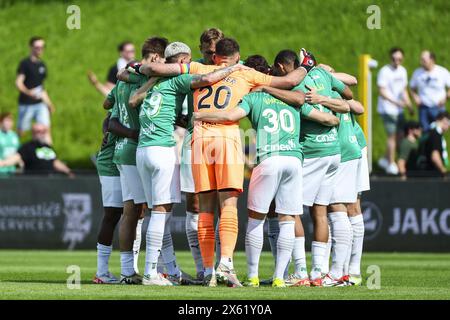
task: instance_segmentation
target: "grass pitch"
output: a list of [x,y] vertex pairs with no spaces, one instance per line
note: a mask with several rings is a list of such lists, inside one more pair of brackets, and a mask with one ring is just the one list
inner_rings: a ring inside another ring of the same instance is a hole
[[[370,290],[365,285],[361,287],[328,288],[297,288],[275,289],[270,287],[250,288],[229,288],[225,287],[207,288],[191,286],[187,287],[166,287],[162,288],[139,286],[109,285],[94,285],[91,281],[96,269],[96,251],[31,251],[1,250],[0,255],[0,299],[151,299],[260,299],[264,300],[283,299],[311,299],[315,300],[330,299],[450,299],[450,269],[450,254],[367,253],[363,256],[363,275],[370,265],[378,265],[381,271],[381,288],[377,290]],[[81,271],[81,289],[67,289],[67,279],[70,275],[65,271],[69,265],[78,265]],[[262,255],[259,274],[262,279],[270,277],[273,267],[271,255],[267,252]],[[177,253],[178,262],[185,271],[193,274],[195,269],[190,253],[185,251]],[[240,278],[244,278],[246,270],[245,253],[238,252],[235,259],[235,266]],[[119,255],[116,250],[111,257],[111,271],[119,276]],[[144,253],[141,253],[140,267],[143,271]]]

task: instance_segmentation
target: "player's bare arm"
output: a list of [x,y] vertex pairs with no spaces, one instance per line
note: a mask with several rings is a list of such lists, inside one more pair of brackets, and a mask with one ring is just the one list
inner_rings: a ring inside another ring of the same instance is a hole
[[108,127],[108,131],[116,135],[116,136],[138,140],[139,132],[140,131],[130,129],[126,127],[121,124],[118,118],[111,118],[109,121]]
[[353,100],[347,100],[346,102],[349,104],[350,108],[350,112],[354,113],[352,114],[360,115],[364,113],[364,107],[359,101],[355,100],[351,99]]
[[301,91],[296,90],[294,91],[275,88],[267,86],[260,86],[255,88],[251,91],[260,91],[265,92],[282,101],[294,107],[300,108],[304,103],[305,101],[305,94]]
[[244,110],[240,108],[235,108],[229,111],[201,112],[193,112],[193,121],[199,121],[219,123],[232,123],[237,121],[247,116]]
[[132,94],[129,100],[129,105],[131,108],[135,108],[139,106],[142,103],[146,96],[148,91],[149,90],[155,85],[159,78],[157,77],[151,77],[147,82],[136,91]]
[[320,104],[326,107],[335,112],[340,113],[345,113],[350,111],[350,106],[346,101],[342,99],[338,99],[325,96],[318,94],[314,88],[305,87],[309,90],[305,95],[305,101],[310,104]]
[[236,64],[234,65],[215,70],[207,74],[196,74],[192,75],[191,86],[194,89],[211,85],[217,82],[222,80],[234,72],[241,71],[250,70],[251,68],[245,66],[240,64]]
[[299,67],[288,74],[284,76],[278,77],[280,76],[274,76],[271,81],[270,86],[271,87],[273,87],[281,89],[291,89],[300,83],[304,79],[307,74],[307,72],[303,67]]
[[304,116],[308,119],[317,122],[323,125],[333,127],[338,126],[340,122],[338,118],[332,114],[319,111],[319,110],[314,109],[306,116]]
[[333,67],[330,66],[325,64],[319,64],[318,67],[319,67],[327,71],[327,72],[332,73],[334,77],[341,81],[348,86],[353,86],[357,85],[357,78],[352,75],[346,73],[340,72],[336,72]]
[[180,64],[176,63],[168,63],[170,64],[163,63],[154,62],[146,64],[136,64],[129,67],[134,68],[136,73],[140,73],[149,76],[174,76],[182,74],[183,72]]

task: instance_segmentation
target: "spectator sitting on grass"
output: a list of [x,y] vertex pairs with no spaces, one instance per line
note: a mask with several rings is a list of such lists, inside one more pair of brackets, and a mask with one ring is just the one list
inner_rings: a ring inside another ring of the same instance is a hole
[[424,135],[423,139],[420,140],[418,166],[422,170],[426,170],[428,176],[443,176],[447,173],[448,155],[444,134],[449,130],[449,122],[450,116],[448,112],[444,111],[437,116],[435,122],[431,124],[431,129]]
[[[6,112],[1,114],[0,115],[0,160],[3,160],[16,153],[20,145],[19,139],[17,134],[13,129],[14,125],[14,121],[11,112]],[[0,167],[0,176],[11,175],[16,171],[16,166],[8,166],[6,167]]]
[[48,132],[48,128],[44,125],[35,122],[32,127],[32,140],[24,144],[19,148],[18,152],[10,156],[4,160],[0,160],[0,167],[13,166],[23,163],[25,174],[43,174],[64,173],[70,177],[74,176],[69,167],[59,160],[55,152],[50,145],[46,143],[46,139]]
[[417,164],[419,144],[419,139],[422,133],[422,131],[419,123],[415,121],[410,121],[405,124],[404,131],[404,137],[400,143],[398,159],[397,163],[399,171],[400,176],[404,179],[408,176],[410,176],[411,172],[417,170]]

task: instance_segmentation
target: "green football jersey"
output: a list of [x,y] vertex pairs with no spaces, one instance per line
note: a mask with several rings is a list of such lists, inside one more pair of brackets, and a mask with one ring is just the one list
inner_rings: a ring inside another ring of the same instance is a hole
[[185,74],[179,76],[160,79],[147,94],[141,106],[139,115],[140,131],[138,147],[157,146],[174,146],[176,143],[173,136],[175,120],[181,110],[185,97],[191,90],[191,83],[192,75]]
[[367,146],[367,142],[363,131],[361,127],[357,121],[355,117],[352,113],[352,117],[354,118],[353,124],[354,122],[354,129],[357,140],[360,147],[362,149]]
[[97,171],[99,176],[118,176],[120,175],[116,165],[113,161],[114,154],[117,137],[113,134],[107,131],[105,143],[102,145],[100,150],[97,155],[96,162]]
[[303,162],[303,153],[299,142],[300,126],[300,115],[298,110],[266,93],[260,92],[256,92],[245,95],[238,107],[245,111],[257,134],[256,145],[257,164],[259,164],[265,159],[272,156],[293,156],[298,158]]
[[[6,132],[0,130],[0,159],[3,160],[16,153],[20,145],[19,139],[17,135],[14,131],[10,131]],[[16,166],[8,166],[6,167],[0,167],[0,175],[5,174],[10,174],[16,171]]]
[[[311,112],[313,108],[325,113],[332,113],[331,110],[319,104],[313,105],[306,103],[301,108],[301,124],[300,143],[303,145],[304,158],[315,158],[335,155],[340,153],[340,149],[337,129],[334,127],[329,127],[307,119],[306,117]],[[310,71],[302,82],[292,90],[300,90],[306,93],[309,91],[307,87],[316,89],[318,94],[325,96],[331,97],[335,91],[342,93],[345,88],[345,84],[339,80],[335,78],[328,72],[321,68],[315,68]]]
[[[139,122],[139,108],[131,108],[128,103],[130,97],[137,89],[147,81],[146,77],[142,75],[136,75],[132,74],[130,77],[130,81],[137,77],[136,81],[127,83],[129,82],[118,81],[112,90],[109,95],[113,96],[115,102],[112,111],[111,118],[117,118],[122,125],[133,130],[139,130],[140,127]],[[113,161],[115,164],[130,165],[136,165],[136,150],[138,143],[134,140],[129,138],[117,137],[115,148]]]
[[[355,120],[352,113],[348,112],[349,113],[339,113],[336,115],[340,121],[338,128],[338,135],[340,146],[341,158],[341,162],[346,162],[352,160],[361,158],[361,149],[358,143],[357,138],[355,134],[354,125]],[[331,97],[334,98],[340,99],[341,97],[337,92],[333,92]]]

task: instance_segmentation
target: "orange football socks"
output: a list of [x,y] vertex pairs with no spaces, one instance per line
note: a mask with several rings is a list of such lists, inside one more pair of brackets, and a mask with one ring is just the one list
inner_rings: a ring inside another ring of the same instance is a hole
[[203,263],[204,268],[207,269],[214,268],[214,255],[215,243],[214,220],[214,213],[201,212],[199,213],[198,230],[198,236],[199,242]]

